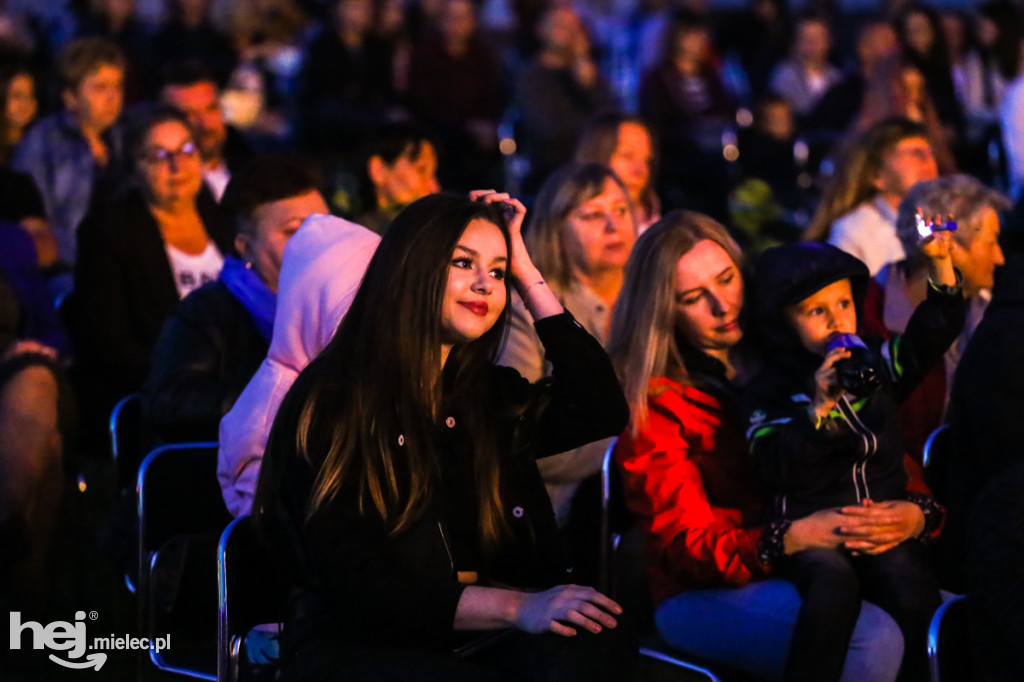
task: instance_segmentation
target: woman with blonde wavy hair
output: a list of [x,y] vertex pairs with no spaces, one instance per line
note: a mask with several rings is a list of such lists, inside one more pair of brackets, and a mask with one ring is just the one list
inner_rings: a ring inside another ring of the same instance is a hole
[[876,606],[864,602],[852,639],[820,647],[815,619],[802,613],[802,601],[791,583],[770,577],[773,563],[784,555],[811,548],[835,547],[851,541],[869,542],[884,531],[881,518],[845,516],[838,509],[818,512],[788,525],[763,525],[759,484],[748,455],[736,380],[741,371],[738,349],[744,335],[741,324],[744,296],[740,251],[721,224],[702,214],[679,211],[667,215],[639,238],[629,262],[612,323],[609,351],[631,407],[632,423],[616,444],[615,457],[623,476],[627,506],[646,534],[648,566],[658,632],[669,644],[699,657],[769,679],[806,680],[894,680],[902,658],[902,639],[894,620]]

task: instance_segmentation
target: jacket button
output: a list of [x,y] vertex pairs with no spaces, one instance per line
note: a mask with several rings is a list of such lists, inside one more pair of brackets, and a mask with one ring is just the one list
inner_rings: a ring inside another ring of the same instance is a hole
[[456,422],[455,421],[454,417],[449,416],[445,421],[446,426],[449,428],[454,428]]
[[514,518],[521,518],[524,514],[524,509],[520,506],[515,506],[512,511]]

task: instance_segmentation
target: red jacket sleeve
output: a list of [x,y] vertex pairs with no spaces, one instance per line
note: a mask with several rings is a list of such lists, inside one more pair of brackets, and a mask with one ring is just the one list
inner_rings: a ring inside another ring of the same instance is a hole
[[[703,414],[676,391],[668,391],[651,401],[647,424],[635,434],[629,431],[621,437],[615,453],[622,470],[627,506],[644,527],[657,570],[681,586],[743,585],[766,572],[767,568],[757,558],[757,544],[762,534],[762,527],[743,527],[743,512],[739,509],[711,504],[706,493],[703,474],[694,458],[701,454],[694,451],[706,438],[687,432],[687,416],[706,422],[713,415]],[[706,466],[715,464],[715,452],[700,457]]]

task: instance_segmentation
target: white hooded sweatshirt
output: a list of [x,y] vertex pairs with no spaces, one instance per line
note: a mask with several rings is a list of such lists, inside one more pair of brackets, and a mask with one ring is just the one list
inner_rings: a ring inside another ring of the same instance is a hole
[[218,477],[227,508],[233,516],[250,513],[261,462],[271,427],[281,402],[297,376],[329,342],[342,318],[351,305],[380,237],[363,226],[329,215],[313,215],[306,219],[287,245],[283,256],[273,334],[267,357],[227,415],[222,419],[219,432]]

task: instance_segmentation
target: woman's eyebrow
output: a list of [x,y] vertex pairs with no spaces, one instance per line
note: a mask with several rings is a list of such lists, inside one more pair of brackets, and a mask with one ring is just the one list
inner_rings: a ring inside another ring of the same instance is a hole
[[[455,248],[460,249],[465,252],[472,257],[477,258],[479,257],[479,253],[473,249],[458,243]],[[507,262],[509,259],[505,256],[497,256],[491,260],[492,263],[499,262]]]

